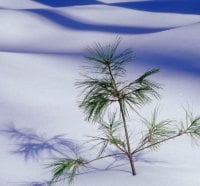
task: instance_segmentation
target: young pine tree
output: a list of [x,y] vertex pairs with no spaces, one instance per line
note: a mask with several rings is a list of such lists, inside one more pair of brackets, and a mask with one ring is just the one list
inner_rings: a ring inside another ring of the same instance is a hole
[[[191,136],[196,139],[200,139],[200,117],[194,117],[191,112],[186,112],[186,120],[181,124],[180,129],[176,130],[171,127],[171,120],[164,120],[158,121],[157,117],[158,109],[154,110],[151,120],[148,120],[139,114],[138,109],[148,102],[153,98],[159,98],[159,94],[158,91],[160,88],[159,84],[150,80],[151,76],[159,72],[159,69],[151,69],[132,81],[123,80],[126,72],[125,67],[128,62],[132,61],[133,52],[129,49],[121,51],[117,51],[121,40],[117,40],[114,44],[103,46],[100,44],[96,44],[95,47],[88,49],[88,54],[86,58],[90,63],[87,67],[87,74],[83,75],[83,79],[75,84],[82,89],[82,95],[79,106],[82,108],[86,116],[86,119],[90,122],[98,124],[98,128],[102,135],[91,137],[93,142],[97,142],[97,145],[101,145],[99,148],[99,152],[95,158],[90,160],[80,157],[76,158],[68,157],[56,160],[51,166],[53,169],[53,173],[52,184],[68,177],[68,181],[70,184],[82,168],[87,168],[87,165],[99,160],[105,159],[113,156],[122,155],[127,157],[129,161],[131,170],[133,176],[136,175],[136,171],[133,156],[139,152],[149,148],[154,149],[164,142],[186,134]],[[132,138],[127,124],[127,120],[130,111],[132,111],[139,115],[146,127],[146,131],[141,137],[139,144],[132,143]],[[112,146],[118,150],[116,153],[110,154],[105,154],[105,149],[110,146]],[[108,121],[106,123],[105,119],[106,117]]]

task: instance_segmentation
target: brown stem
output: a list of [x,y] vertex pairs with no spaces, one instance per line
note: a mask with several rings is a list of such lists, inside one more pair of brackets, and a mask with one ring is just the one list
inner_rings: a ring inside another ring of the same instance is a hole
[[136,153],[151,147],[153,146],[164,142],[175,138],[187,133],[186,131],[184,132],[180,132],[177,134],[168,138],[162,140],[157,142],[144,147],[139,149],[138,148],[131,153],[132,155]]
[[138,80],[133,80],[135,81],[131,82],[127,85],[120,89],[119,92],[121,92],[125,89],[138,82],[136,81]]
[[136,175],[135,167],[134,166],[134,162],[132,157],[130,145],[128,131],[126,122],[125,115],[121,100],[120,93],[117,88],[117,87],[114,76],[113,77],[112,71],[110,65],[109,61],[108,63],[107,61],[107,65],[108,67],[109,73],[111,77],[113,84],[116,94],[117,98],[118,98],[118,102],[120,107],[120,110],[123,122],[125,135],[126,139],[127,147],[127,151],[126,153],[129,159],[131,167],[132,173],[132,175]]
[[83,164],[88,164],[93,162],[96,161],[106,158],[119,155],[125,155],[125,153],[114,153],[116,154],[111,154],[99,157],[86,162]]
[[144,141],[141,145],[134,150],[131,154],[134,154],[137,150],[141,149],[144,145],[147,145],[145,144],[149,141]]
[[125,115],[121,101],[119,101],[120,109],[121,114],[124,126],[125,138],[126,136],[127,150],[128,150],[127,155],[129,159],[131,167],[132,173],[134,175],[136,175],[136,173],[133,160],[131,152],[130,144],[129,139],[128,131],[126,122],[125,117]]

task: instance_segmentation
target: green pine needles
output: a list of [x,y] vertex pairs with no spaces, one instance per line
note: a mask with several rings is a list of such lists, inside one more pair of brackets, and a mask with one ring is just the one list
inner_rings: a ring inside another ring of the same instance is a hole
[[55,183],[63,179],[64,180],[65,180],[67,175],[68,183],[69,184],[70,184],[74,181],[73,180],[81,166],[84,166],[84,160],[80,159],[76,159],[64,158],[63,159],[59,159],[54,162],[54,163],[49,166],[51,168],[52,166],[54,174],[52,179],[51,182],[51,183]]
[[[95,158],[89,159],[78,156],[77,158],[69,157],[57,160],[50,165],[53,172],[52,184],[64,179],[68,179],[69,185],[73,181],[75,176],[79,174],[82,169],[87,169],[90,164],[99,160],[120,155],[126,156],[129,161],[132,175],[136,175],[136,171],[133,157],[139,152],[147,149],[156,150],[162,143],[183,135],[190,135],[194,140],[200,139],[200,117],[194,117],[192,113],[186,111],[186,119],[180,125],[178,131],[174,126],[174,121],[168,120],[158,120],[158,108],[155,109],[150,120],[149,120],[142,116],[138,110],[143,106],[148,103],[154,98],[160,98],[159,92],[160,84],[151,80],[151,76],[158,73],[160,69],[152,69],[146,72],[134,80],[131,81],[123,80],[126,73],[126,68],[127,63],[133,60],[133,52],[129,49],[119,51],[120,39],[117,39],[114,43],[107,46],[104,46],[98,43],[93,47],[88,49],[88,54],[85,58],[91,63],[86,67],[87,75],[83,75],[83,79],[77,82],[76,86],[82,90],[79,107],[84,111],[87,121],[97,124],[100,134],[97,136],[89,136],[90,138],[89,142],[94,143],[92,149],[97,146],[98,152]],[[141,132],[140,141],[136,144],[137,140],[133,140],[134,136],[131,136],[131,129],[127,122],[132,112],[136,114],[140,117],[146,129],[147,130]],[[106,150],[111,147],[115,149],[114,153],[108,154]]]

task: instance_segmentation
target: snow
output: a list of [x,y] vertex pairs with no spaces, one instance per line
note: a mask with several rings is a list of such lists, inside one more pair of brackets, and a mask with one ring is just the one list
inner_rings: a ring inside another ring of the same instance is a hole
[[[96,134],[96,127],[84,121],[84,115],[78,107],[77,100],[79,96],[79,92],[74,86],[75,81],[80,78],[79,73],[84,60],[82,56],[86,47],[91,45],[95,42],[108,43],[113,41],[118,36],[122,37],[122,48],[130,47],[135,51],[136,61],[128,66],[128,78],[132,79],[145,70],[155,67],[161,67],[161,73],[154,78],[164,85],[162,92],[162,99],[144,108],[144,113],[149,114],[154,105],[160,103],[162,112],[161,117],[170,117],[179,121],[184,118],[184,110],[181,108],[189,106],[194,113],[199,114],[200,93],[200,66],[199,62],[200,56],[200,39],[199,35],[200,25],[200,18],[198,8],[198,1],[185,1],[180,0],[174,1],[176,6],[172,7],[171,1],[162,1],[169,5],[166,9],[162,6],[154,7],[160,1],[122,0],[82,1],[77,0],[64,3],[51,4],[50,0],[0,0],[0,105],[0,131],[13,124],[18,129],[24,129],[28,128],[43,138],[48,139],[56,135],[65,134],[66,138],[80,140],[86,139],[86,135]],[[189,186],[200,186],[199,156],[200,148],[193,145],[188,137],[183,137],[165,144],[157,152],[145,152],[136,164],[137,176],[133,177],[125,171],[129,170],[129,164],[122,166],[123,171],[117,171],[112,169],[108,171],[97,171],[79,176],[73,185],[78,186],[130,186],[134,185],[143,186]],[[49,179],[51,175],[49,171],[44,168],[44,164],[49,161],[48,153],[43,153],[36,159],[30,158],[26,162],[22,155],[14,153],[19,141],[10,139],[7,134],[0,132],[0,139],[1,152],[0,157],[1,166],[0,182],[2,186],[16,186],[36,181],[41,182]],[[106,163],[101,161],[100,168]],[[137,2],[144,5],[133,4]],[[190,2],[190,6],[185,6]],[[107,160],[108,164],[112,160]]]

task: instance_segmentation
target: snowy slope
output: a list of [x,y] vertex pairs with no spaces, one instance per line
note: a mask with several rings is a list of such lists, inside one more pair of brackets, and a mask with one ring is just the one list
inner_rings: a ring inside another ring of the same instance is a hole
[[[199,94],[200,90],[200,39],[199,35],[200,25],[199,1],[158,1],[126,0],[82,1],[78,0],[74,1],[70,0],[65,2],[58,1],[57,3],[45,0],[0,0],[0,105],[0,124],[1,130],[13,125],[18,129],[31,129],[43,139],[47,139],[60,134],[66,134],[66,138],[78,140],[85,139],[85,135],[95,134],[95,127],[85,122],[84,117],[77,106],[78,91],[74,87],[75,80],[79,78],[80,67],[84,62],[82,56],[85,48],[97,41],[107,43],[114,40],[118,35],[123,38],[122,47],[130,47],[135,51],[136,61],[129,66],[128,77],[133,78],[147,69],[154,67],[161,67],[161,73],[154,78],[164,84],[163,98],[160,102],[163,117],[171,117],[179,120],[185,116],[182,107],[189,105],[195,113],[199,113],[200,98]],[[122,172],[114,170],[104,171],[95,171],[89,174],[81,175],[73,185],[78,186],[130,186],[134,185],[141,186],[200,186],[199,156],[200,152],[200,147],[193,147],[189,138],[183,138],[164,144],[158,152],[147,152],[136,162],[137,176],[133,177],[124,171],[129,170],[129,166],[125,165]],[[1,150],[0,157],[1,166],[0,186],[11,186],[26,185],[30,182],[48,180],[51,176],[48,170],[44,169],[44,165],[47,161],[48,153],[42,153],[38,158],[28,157],[26,162],[22,154],[14,152],[19,141],[10,139],[8,133],[1,132],[0,139]],[[144,109],[147,114],[157,102]],[[102,161],[99,167],[103,167]]]

